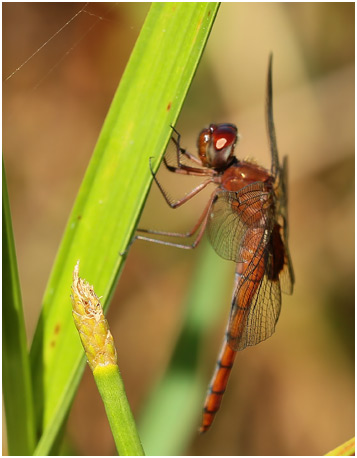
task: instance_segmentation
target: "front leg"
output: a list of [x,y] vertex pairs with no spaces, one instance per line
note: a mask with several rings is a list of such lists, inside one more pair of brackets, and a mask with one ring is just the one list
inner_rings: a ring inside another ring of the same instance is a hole
[[[178,135],[176,140],[172,135],[171,139],[176,147],[176,165],[171,165],[164,156],[163,162],[167,169],[171,172],[188,175],[201,176],[212,176],[216,174],[214,170],[202,167],[202,162],[196,157],[191,154],[186,150],[180,146],[180,142],[181,136],[177,130],[172,126],[173,131]],[[193,163],[199,165],[200,167],[193,166],[182,163],[181,158],[182,154]]]
[[187,195],[180,199],[176,201],[172,200],[159,182],[152,168],[151,159],[150,157],[150,168],[153,178],[165,200],[170,207],[174,209],[181,206],[201,191],[207,186],[215,181],[212,176],[191,190]]
[[180,146],[181,135],[172,125],[171,127],[173,130],[177,135],[177,139],[175,139],[172,135],[171,139],[174,143],[176,145],[177,157],[177,167],[180,168],[184,165],[182,163],[181,165],[180,157],[180,153],[185,155],[188,159],[202,167],[202,163],[201,160],[191,154],[185,149]]

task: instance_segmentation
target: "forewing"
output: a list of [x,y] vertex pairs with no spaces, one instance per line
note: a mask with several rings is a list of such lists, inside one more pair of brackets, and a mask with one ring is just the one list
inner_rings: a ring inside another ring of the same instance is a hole
[[[276,324],[278,320],[281,308],[281,293],[279,280],[270,280],[270,269],[273,267],[269,261],[264,275],[252,299],[250,308],[245,309],[239,308],[239,304],[233,301],[228,331],[228,342],[232,349],[237,350],[242,350],[248,346],[253,346],[268,338],[274,333]],[[238,284],[237,288],[242,287],[242,284]],[[238,297],[237,291],[233,297]],[[249,281],[248,277],[245,281]]]
[[213,202],[208,222],[208,235],[211,243],[217,253],[225,259],[241,262],[241,243],[246,233],[247,229],[261,227],[268,228],[273,220],[273,198],[265,183],[261,182],[256,182],[246,186],[237,192],[231,191],[219,190]]

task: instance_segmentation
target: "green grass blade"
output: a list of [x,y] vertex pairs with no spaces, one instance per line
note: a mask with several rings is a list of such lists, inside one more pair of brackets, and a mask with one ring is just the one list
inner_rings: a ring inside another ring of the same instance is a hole
[[2,211],[3,223],[3,234],[2,238],[3,256],[3,333],[2,337],[3,349],[3,393],[5,409],[8,444],[8,451],[10,455],[32,455],[35,445],[35,426],[29,357],[28,353],[20,287],[19,281],[10,210],[6,181],[5,169],[3,164],[3,175],[2,179],[3,193],[3,207]]
[[198,433],[204,399],[209,380],[202,377],[199,366],[202,347],[202,340],[207,329],[214,326],[222,312],[222,308],[225,303],[229,306],[229,298],[226,298],[227,287],[233,283],[233,264],[220,258],[210,246],[205,246],[199,260],[185,304],[186,314],[183,327],[165,375],[153,391],[143,411],[139,424],[139,433],[145,447],[147,455],[169,456],[186,454],[188,446],[194,435]]
[[80,379],[84,363],[81,346],[72,321],[69,295],[73,266],[80,260],[83,277],[96,284],[96,289],[103,298],[103,305],[106,310],[122,266],[123,259],[119,253],[124,251],[132,236],[151,182],[148,158],[153,157],[153,166],[157,167],[171,134],[170,126],[175,123],[202,53],[218,8],[218,3],[153,3],[112,103],[69,220],[44,297],[42,313],[37,327],[31,351],[31,358],[38,427],[44,431],[36,450],[36,454],[47,454],[66,415]]

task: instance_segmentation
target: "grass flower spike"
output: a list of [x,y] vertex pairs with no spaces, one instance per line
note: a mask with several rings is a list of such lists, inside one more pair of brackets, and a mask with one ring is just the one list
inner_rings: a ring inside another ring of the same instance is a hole
[[89,365],[92,371],[98,366],[104,366],[112,364],[117,365],[117,356],[113,338],[111,333],[100,302],[91,285],[87,282],[79,277],[79,262],[77,262],[73,273],[72,296],[71,296],[73,308],[72,312],[75,324],[79,333],[81,341],[85,351]]
[[89,283],[79,277],[79,261],[73,271],[72,298],[73,308],[72,312],[75,323],[99,392],[103,401],[118,453],[122,456],[143,456],[144,452],[138,435],[134,419],[128,401],[117,363],[117,355],[113,338],[98,297]]

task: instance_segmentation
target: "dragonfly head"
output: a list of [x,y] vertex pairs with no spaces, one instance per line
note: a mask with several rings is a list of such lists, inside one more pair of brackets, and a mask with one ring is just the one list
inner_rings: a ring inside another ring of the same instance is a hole
[[201,131],[198,140],[198,145],[199,155],[203,165],[207,167],[218,169],[225,169],[230,164],[233,157],[234,148],[238,138],[238,131],[235,125],[226,123],[222,124],[212,124],[207,128]]

